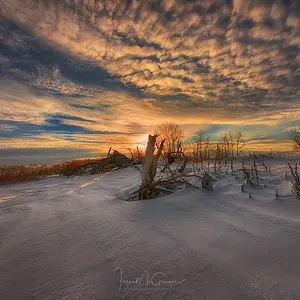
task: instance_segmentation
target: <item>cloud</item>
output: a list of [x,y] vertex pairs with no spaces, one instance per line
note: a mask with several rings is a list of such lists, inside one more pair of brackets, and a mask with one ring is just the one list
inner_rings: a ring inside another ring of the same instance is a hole
[[13,131],[18,128],[17,126],[8,124],[0,124],[0,131],[4,131],[8,132]]
[[[299,7],[296,1],[217,0],[193,1],[166,0],[162,1],[82,1],[68,0],[56,2],[11,0],[3,3],[0,11],[4,21],[0,29],[4,44],[0,64],[5,78],[0,83],[1,120],[46,126],[50,116],[67,116],[59,119],[61,126],[67,126],[91,132],[102,142],[101,135],[97,136],[97,132],[114,132],[123,135],[128,145],[146,134],[163,121],[174,121],[188,128],[218,124],[233,126],[237,124],[282,124],[288,114],[297,120],[299,99],[300,69],[300,17],[295,13]],[[42,128],[49,131],[49,141],[42,139],[45,144],[64,146],[67,142],[61,134],[51,132],[51,128]],[[76,132],[75,141],[70,141],[74,147],[80,143],[87,146],[94,143],[89,134],[87,143]],[[105,143],[116,143],[115,136],[105,135]],[[37,145],[36,139],[31,138],[30,145]],[[19,134],[26,134],[28,128]]]
[[0,104],[1,108],[0,113],[0,119],[5,120],[18,121],[31,123],[36,124],[40,124],[44,122],[46,116],[48,111],[54,112],[58,112],[66,109],[64,105],[54,98],[52,98],[45,96],[41,97],[33,94],[28,88],[20,83],[13,81],[5,80],[1,80],[0,83],[1,87],[0,94]]
[[[201,3],[184,3],[177,1],[163,1],[160,5],[136,1],[131,3],[107,1],[96,1],[86,6],[74,1],[67,1],[58,8],[51,4],[46,7],[43,1],[39,1],[38,14],[32,15],[28,10],[37,8],[30,2],[24,6],[16,0],[5,4],[3,11],[6,16],[23,22],[37,35],[57,44],[81,59],[92,61],[128,87],[135,86],[145,95],[172,97],[176,94],[211,102],[222,102],[226,96],[218,88],[223,80],[234,81],[235,94],[242,89],[250,93],[255,89],[281,89],[286,86],[285,76],[289,79],[290,90],[284,92],[293,94],[293,88],[298,82],[297,77],[293,77],[294,58],[289,54],[289,45],[296,45],[298,37],[289,30],[292,23],[295,27],[295,22],[287,21],[290,16],[292,21],[293,13],[289,14],[291,8],[277,0],[261,4],[251,1],[234,1],[232,6],[225,1],[205,1]],[[63,88],[58,86],[58,83],[44,76],[39,76],[37,84],[49,84],[52,91],[62,90],[68,93],[76,93],[75,87],[66,83]],[[286,21],[290,25],[286,27],[277,25],[278,19]],[[213,86],[217,87],[217,92],[204,92]],[[267,64],[270,72],[265,72]],[[76,6],[77,14],[72,11]],[[89,22],[83,21],[83,15]],[[275,57],[272,52],[278,51]],[[287,46],[282,50],[282,44]]]

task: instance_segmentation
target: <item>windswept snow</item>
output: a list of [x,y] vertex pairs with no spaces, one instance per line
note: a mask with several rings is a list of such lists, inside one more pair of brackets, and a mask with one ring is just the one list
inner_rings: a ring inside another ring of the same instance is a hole
[[[140,176],[138,169],[129,168],[102,175],[70,178],[55,177],[35,182],[4,187],[0,188],[0,299],[9,300],[46,299],[68,299],[72,300],[99,299],[179,299],[235,299],[266,299],[279,300],[300,299],[300,202],[291,194],[290,177],[284,179],[289,167],[283,162],[272,162],[272,175],[260,171],[261,183],[260,188],[245,187],[246,192],[241,192],[241,179],[225,173],[214,183],[214,192],[186,188],[168,196],[148,201],[127,202],[122,200],[139,186]],[[279,198],[274,197],[278,187]],[[249,199],[248,192],[252,193],[253,198]],[[199,185],[198,178],[192,182]]]

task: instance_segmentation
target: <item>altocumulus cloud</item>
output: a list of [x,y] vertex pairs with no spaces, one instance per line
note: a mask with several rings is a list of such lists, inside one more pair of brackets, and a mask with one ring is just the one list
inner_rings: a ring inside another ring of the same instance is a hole
[[[190,1],[177,0],[122,1],[97,0],[33,1],[12,0],[1,3],[1,12],[4,21],[0,31],[5,47],[0,59],[0,63],[4,76],[1,86],[6,86],[0,101],[6,105],[0,116],[2,120],[20,121],[43,125],[51,114],[63,114],[74,117],[61,120],[66,125],[80,127],[88,131],[94,131],[94,137],[100,138],[100,131],[116,132],[106,136],[105,141],[115,143],[115,136],[123,136],[121,143],[130,144],[138,140],[156,124],[162,121],[175,121],[190,128],[200,125],[209,128],[210,124],[224,124],[249,128],[251,136],[255,138],[255,131],[250,125],[258,125],[260,132],[267,128],[267,135],[283,139],[284,134],[274,134],[272,128],[284,133],[292,121],[299,120],[300,48],[300,5],[298,1],[220,0]],[[89,142],[95,141],[91,133],[83,132]],[[84,142],[81,135],[77,142]],[[75,138],[79,133],[73,132]]]

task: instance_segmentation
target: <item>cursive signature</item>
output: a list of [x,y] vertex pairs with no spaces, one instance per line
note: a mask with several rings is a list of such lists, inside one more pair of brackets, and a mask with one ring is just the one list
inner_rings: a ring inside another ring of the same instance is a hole
[[122,270],[120,267],[116,267],[113,272],[115,274],[119,273],[120,278],[119,283],[119,291],[121,290],[123,286],[134,285],[143,286],[148,288],[149,287],[159,287],[157,288],[168,285],[166,286],[172,287],[173,285],[177,285],[182,283],[187,280],[186,279],[180,280],[182,281],[172,280],[167,280],[166,278],[166,274],[162,272],[158,272],[154,273],[150,278],[148,271],[144,271],[141,275],[141,276],[137,277],[134,279],[124,279]]

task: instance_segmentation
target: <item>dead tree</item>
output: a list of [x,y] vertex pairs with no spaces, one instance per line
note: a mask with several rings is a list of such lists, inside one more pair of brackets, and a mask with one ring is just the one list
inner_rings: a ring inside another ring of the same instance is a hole
[[164,145],[164,151],[167,152],[177,152],[178,145],[178,141],[182,140],[184,136],[184,134],[182,130],[179,125],[172,123],[162,123],[164,124],[159,124],[156,128],[154,133],[157,137],[157,143],[159,143],[160,144],[162,140],[165,140]]
[[[184,177],[188,177],[192,176],[199,177],[201,180],[202,177],[195,175],[183,175],[178,171],[183,171],[187,161],[187,159],[181,167],[181,170],[177,170],[173,171],[168,163],[167,157],[167,153],[163,153],[164,141],[163,139],[159,145],[156,144],[156,139],[157,135],[149,135],[148,140],[147,147],[145,155],[143,162],[143,169],[141,173],[142,182],[138,190],[133,192],[127,201],[138,200],[142,200],[154,198],[161,193],[166,194],[172,194],[176,189],[181,188],[183,184],[188,187],[199,189],[200,188],[196,186],[187,181]],[[156,177],[157,167],[158,161],[161,157],[164,162],[165,167],[168,171],[169,176],[164,178],[161,176]],[[156,148],[157,150],[156,155],[155,152]]]
[[164,144],[164,140],[161,141],[160,145],[156,154],[155,156],[154,154],[155,148],[157,135],[149,135],[145,157],[143,161],[142,179],[142,183],[140,187],[138,192],[138,196],[139,200],[151,199],[153,194],[157,193],[156,189],[153,183],[154,182],[154,178],[156,174],[157,164],[159,157],[161,156]]

